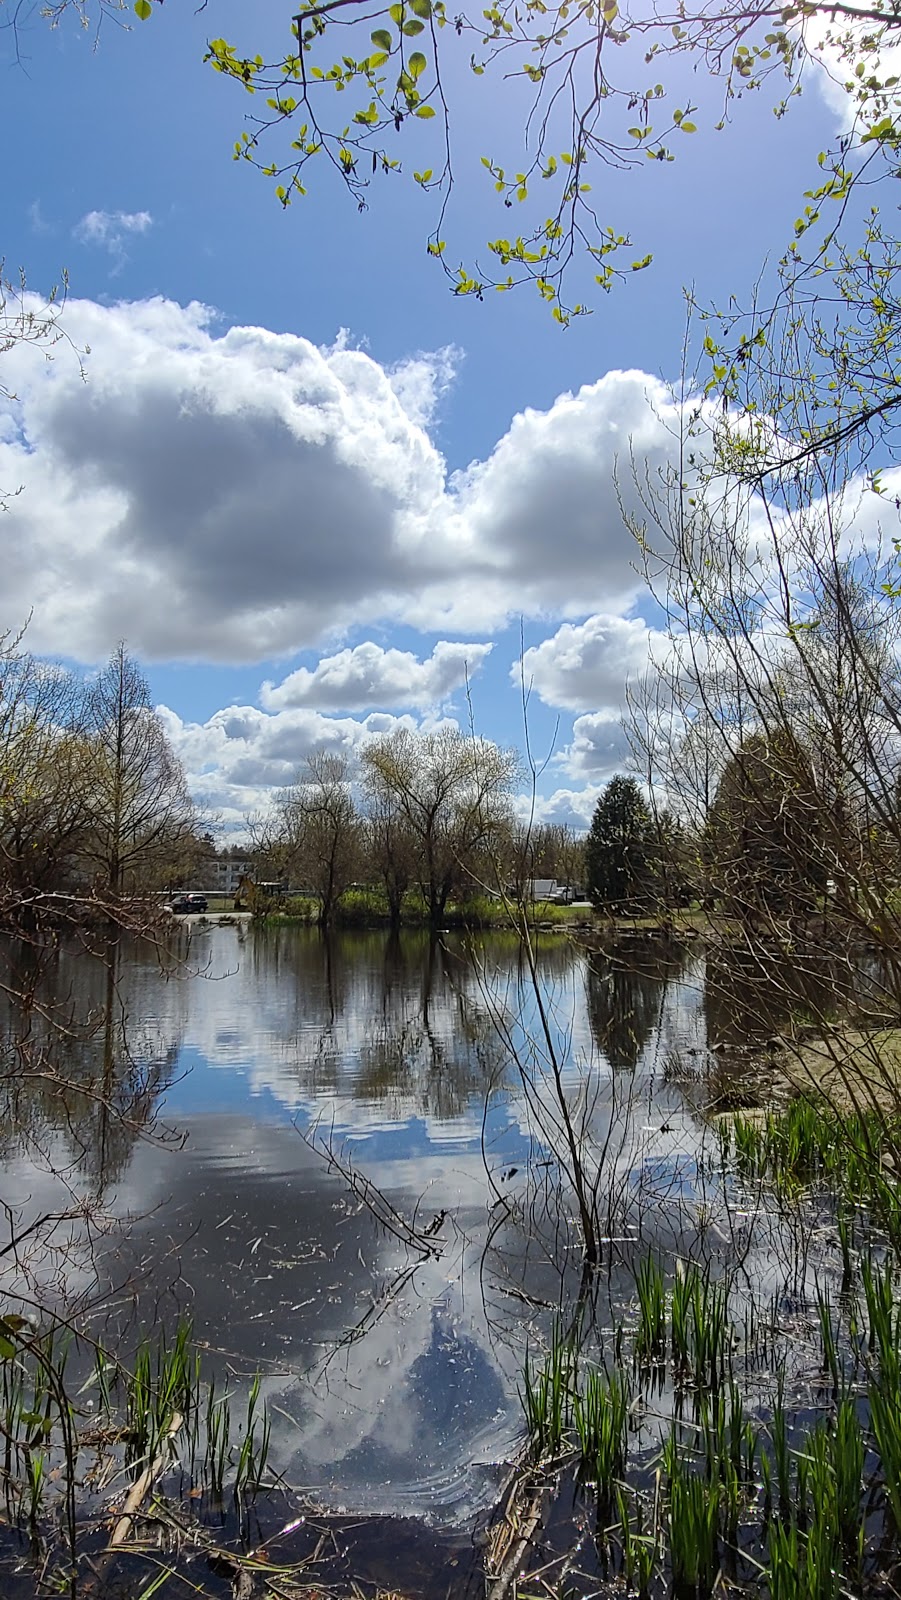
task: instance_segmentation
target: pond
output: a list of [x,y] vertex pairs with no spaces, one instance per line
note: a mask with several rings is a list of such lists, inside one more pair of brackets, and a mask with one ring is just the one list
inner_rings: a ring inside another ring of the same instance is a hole
[[[35,1316],[76,1316],[102,1345],[128,1356],[144,1334],[190,1320],[206,1373],[240,1401],[257,1373],[271,1424],[268,1470],[309,1505],[356,1518],[406,1517],[465,1542],[487,1517],[524,1442],[523,1371],[580,1303],[576,1168],[584,1163],[598,1245],[594,1314],[599,1342],[614,1350],[633,1309],[639,1258],[700,1260],[715,1277],[740,1265],[746,1303],[799,1304],[819,1268],[759,1194],[754,1209],[722,1208],[722,1153],[709,1110],[753,1098],[742,1052],[755,1025],[742,1011],[741,970],[711,982],[710,960],[699,945],[639,941],[623,957],[589,953],[558,934],[537,940],[534,969],[514,936],[343,934],[326,941],[310,928],[200,924],[165,953],[145,944],[123,945],[111,964],[63,947],[40,983],[41,1002],[27,1021],[9,1011],[31,1071],[7,1077],[0,1155],[0,1190],[18,1246],[0,1257],[0,1291]],[[49,1051],[46,1017],[72,1020],[63,1081]],[[644,1456],[660,1443],[660,1428],[648,1428]],[[791,984],[780,990],[786,1009],[798,1001]],[[74,1020],[93,1019],[83,1037]]]
[[[45,1291],[59,1273],[66,1301],[88,1297],[122,1335],[187,1314],[210,1357],[238,1375],[260,1370],[273,1415],[273,1457],[280,1473],[335,1507],[468,1519],[495,1496],[499,1473],[522,1431],[518,1394],[529,1312],[560,1297],[555,1263],[528,1258],[529,1241],[510,1214],[547,1157],[514,1053],[536,1081],[544,1070],[534,996],[516,941],[495,936],[470,947],[462,939],[346,934],[326,943],[312,930],[213,926],[195,931],[174,970],[138,946],[122,953],[113,1009],[133,1073],[121,1093],[122,1120],[46,1092],[7,1126],[0,1193],[18,1196],[18,1226],[87,1198],[92,1213],[79,1238],[74,1223],[29,1268]],[[691,1146],[694,1112],[662,1072],[673,1048],[703,1045],[704,1019],[697,970],[671,956],[629,973],[608,971],[561,938],[538,949],[542,991],[571,1093],[591,1082],[595,1123],[616,1099],[623,1076],[636,1107],[630,1165],[640,1147],[661,1176]],[[108,979],[103,967],[63,954],[54,975],[55,990],[99,1009]],[[393,1234],[366,1203],[366,1179],[396,1212]],[[409,1247],[408,1227],[432,1243],[428,1257]]]

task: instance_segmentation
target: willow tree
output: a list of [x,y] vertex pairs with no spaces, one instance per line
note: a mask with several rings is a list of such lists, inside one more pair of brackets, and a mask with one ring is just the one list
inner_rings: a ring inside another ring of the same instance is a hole
[[72,887],[87,828],[88,752],[83,730],[81,683],[74,675],[50,663],[40,661],[24,648],[22,635],[0,638],[0,884],[10,899],[17,923],[25,911],[30,918],[36,915],[41,897],[60,894]]
[[433,927],[440,927],[449,898],[464,886],[493,875],[493,853],[509,823],[509,794],[518,765],[515,753],[452,728],[421,734],[402,728],[369,743],[362,752],[363,782],[375,806],[394,815],[412,839],[415,849],[415,872]]
[[105,890],[115,899],[127,891],[154,886],[160,870],[191,837],[196,817],[183,771],[150,699],[147,681],[121,642],[102,672],[87,686],[85,732],[89,752],[85,801],[89,821],[83,852]]

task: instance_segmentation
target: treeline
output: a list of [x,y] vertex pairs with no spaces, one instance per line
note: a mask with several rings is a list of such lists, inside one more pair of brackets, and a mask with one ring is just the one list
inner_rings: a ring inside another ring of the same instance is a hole
[[102,905],[111,908],[178,879],[197,847],[195,812],[182,770],[150,701],[147,683],[122,644],[96,676],[86,678],[39,659],[24,648],[21,636],[5,635],[0,643],[0,918],[6,926],[32,927],[39,918]]
[[359,882],[378,889],[387,921],[399,926],[413,896],[429,924],[440,927],[451,902],[470,902],[479,895],[502,893],[521,899],[535,878],[581,881],[583,847],[568,830],[556,826],[531,830],[517,822],[511,799],[519,765],[516,753],[452,728],[423,733],[400,729],[368,743],[355,770],[344,755],[321,753],[311,756],[297,782],[278,794],[269,815],[252,823],[253,848],[262,873],[308,889],[317,898],[319,922],[327,926],[339,919],[347,889]]
[[595,908],[612,915],[663,914],[695,903],[749,923],[764,916],[804,920],[820,909],[833,882],[829,875],[830,857],[822,847],[825,831],[816,791],[799,749],[774,746],[761,734],[750,737],[727,763],[700,826],[669,808],[650,804],[634,778],[616,775],[599,798],[585,845],[586,890]]
[[[784,936],[827,914],[831,925],[895,953],[901,902],[901,682],[896,594],[884,567],[850,562],[827,552],[807,575],[812,599],[805,623],[763,636],[755,618],[739,631],[751,605],[739,606],[735,564],[728,575],[734,590],[718,639],[673,633],[671,663],[633,697],[631,729],[636,750],[645,755],[646,783],[616,776],[598,801],[586,847],[587,890],[598,909],[635,914],[698,903],[751,929]],[[706,568],[692,591],[696,597],[711,580]]]

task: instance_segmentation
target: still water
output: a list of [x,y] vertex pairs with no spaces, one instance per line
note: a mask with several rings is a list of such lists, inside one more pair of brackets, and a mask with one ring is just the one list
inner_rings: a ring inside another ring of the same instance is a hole
[[[266,930],[201,925],[167,962],[145,946],[121,951],[114,977],[84,954],[62,951],[51,979],[54,1004],[95,1019],[93,1038],[69,1048],[69,1076],[83,1068],[85,1093],[60,1084],[51,1070],[11,1091],[2,1125],[0,1186],[20,1233],[40,1218],[61,1218],[15,1265],[5,1256],[0,1290],[87,1314],[98,1335],[127,1347],[144,1331],[189,1315],[212,1372],[229,1374],[237,1388],[259,1370],[273,1425],[270,1463],[287,1482],[331,1508],[357,1512],[403,1512],[446,1525],[467,1522],[490,1504],[523,1432],[518,1391],[526,1349],[542,1334],[567,1291],[567,1196],[552,1159],[560,1119],[554,1068],[580,1138],[604,1153],[602,1185],[641,1209],[643,1243],[703,1225],[695,1179],[705,1131],[710,1016],[700,952],[657,953],[617,966],[556,937],[538,948],[539,998],[514,938],[459,939],[346,933],[327,944],[311,929]],[[619,1250],[629,1244],[628,1207],[618,1212]],[[105,1095],[94,1093],[101,1060]]]

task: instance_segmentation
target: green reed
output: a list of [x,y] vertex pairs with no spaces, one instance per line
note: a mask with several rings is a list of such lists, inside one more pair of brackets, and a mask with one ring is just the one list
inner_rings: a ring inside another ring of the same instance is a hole
[[766,1579],[770,1600],[807,1600],[806,1577],[803,1566],[800,1536],[795,1522],[776,1519],[770,1522],[767,1531],[767,1554]]
[[533,1456],[538,1460],[556,1458],[561,1452],[565,1436],[572,1418],[572,1390],[575,1374],[575,1361],[571,1347],[564,1338],[560,1327],[554,1327],[550,1347],[541,1365],[536,1370],[527,1356],[524,1370],[522,1396],[528,1433]]
[[670,1309],[671,1347],[677,1376],[699,1388],[706,1387],[715,1392],[731,1373],[732,1331],[728,1314],[728,1293],[723,1285],[713,1282],[705,1271],[692,1264],[678,1273],[672,1290]]
[[897,1537],[901,1537],[901,1306],[894,1299],[894,1282],[891,1262],[881,1268],[866,1256],[860,1264],[868,1324],[867,1347],[871,1363],[868,1397],[870,1426],[881,1464],[881,1477],[887,1512]]
[[845,1285],[850,1281],[853,1232],[849,1219],[855,1207],[864,1208],[871,1218],[896,1245],[901,1244],[901,1196],[894,1169],[901,1150],[901,1118],[872,1109],[844,1111],[824,1099],[799,1097],[779,1112],[768,1113],[763,1122],[736,1116],[730,1128],[720,1129],[720,1144],[726,1159],[733,1155],[739,1173],[749,1180],[770,1182],[779,1194],[792,1199],[811,1186],[825,1184],[839,1200],[839,1243],[842,1251]]
[[658,1263],[649,1255],[639,1265],[636,1271],[635,1281],[639,1305],[639,1320],[635,1335],[634,1349],[636,1360],[642,1364],[659,1362],[665,1359],[667,1339],[667,1298],[663,1273]]
[[625,1470],[628,1447],[628,1424],[630,1397],[626,1379],[622,1374],[614,1373],[609,1379],[596,1369],[587,1374],[584,1387],[573,1396],[573,1418],[580,1456],[579,1469],[581,1478],[595,1483],[599,1506],[609,1508],[613,1501],[614,1490]]
[[122,1466],[134,1477],[147,1466],[183,1474],[188,1469],[205,1491],[212,1487],[220,1496],[230,1475],[235,1496],[244,1500],[258,1491],[266,1469],[270,1438],[269,1418],[262,1403],[259,1376],[251,1384],[238,1437],[234,1437],[227,1403],[217,1401],[214,1386],[201,1382],[200,1359],[192,1343],[190,1324],[179,1324],[172,1336],[143,1340],[129,1369],[96,1346],[91,1347],[92,1371],[77,1390],[70,1384],[67,1368],[74,1341],[67,1330],[54,1327],[38,1334],[23,1317],[0,1317],[0,1463],[7,1520],[27,1530],[34,1552],[43,1554],[45,1587],[74,1593],[78,1574],[79,1502],[84,1478],[78,1467],[83,1446],[79,1430],[89,1429],[92,1449],[106,1453],[108,1467]]
[[205,1441],[205,1453],[202,1471],[202,1479],[215,1499],[222,1502],[229,1460],[230,1424],[230,1407],[227,1393],[217,1398],[215,1379],[210,1383],[207,1393]]
[[864,1438],[853,1400],[846,1395],[839,1404],[829,1438],[831,1466],[835,1484],[835,1523],[846,1572],[855,1576],[860,1572],[863,1558],[865,1529],[861,1508],[861,1499],[865,1460]]
[[619,1485],[617,1492],[618,1529],[622,1553],[622,1569],[627,1583],[636,1593],[639,1600],[650,1600],[652,1586],[657,1569],[659,1556],[659,1542],[655,1531],[645,1531],[640,1500],[636,1499],[634,1506],[634,1520],[632,1504],[627,1492]]
[[234,1487],[235,1495],[253,1495],[259,1490],[267,1462],[270,1444],[271,1424],[268,1414],[259,1404],[261,1381],[258,1372],[252,1382],[248,1397],[243,1433],[235,1466]]
[[816,1288],[816,1299],[824,1370],[831,1375],[833,1398],[837,1398],[844,1376],[839,1359],[837,1340],[831,1301],[828,1290],[818,1284]]
[[153,1342],[145,1339],[139,1346],[131,1372],[126,1375],[126,1410],[130,1462],[142,1466],[154,1458],[177,1416],[183,1421],[197,1412],[200,1392],[200,1357],[192,1351],[192,1331],[190,1323],[184,1320],[179,1323],[171,1347],[164,1332]]
[[680,1448],[676,1434],[673,1430],[664,1444],[663,1467],[667,1484],[668,1514],[668,1548],[673,1600],[706,1600],[712,1595],[720,1565],[719,1530],[721,1485],[695,1470]]
[[[526,1394],[532,1405],[533,1454],[596,1486],[599,1549],[605,1573],[612,1539],[622,1548],[621,1581],[642,1596],[661,1595],[667,1578],[673,1600],[701,1600],[714,1593],[753,1591],[768,1600],[837,1600],[861,1593],[872,1578],[878,1593],[887,1552],[901,1540],[901,1314],[894,1263],[865,1253],[854,1259],[852,1290],[836,1298],[825,1275],[816,1285],[807,1309],[813,1316],[814,1349],[791,1330],[780,1331],[776,1304],[770,1305],[768,1334],[761,1344],[762,1312],[745,1315],[743,1345],[734,1343],[727,1285],[696,1264],[680,1264],[669,1292],[658,1261],[640,1262],[635,1271],[637,1316],[606,1335],[611,1372],[577,1357],[557,1331],[542,1368],[526,1370]],[[663,1446],[654,1488],[648,1477],[648,1427],[655,1444],[656,1418],[647,1398],[657,1392],[660,1347],[673,1358],[676,1416]],[[804,1416],[812,1384],[823,1404],[823,1386],[817,1371],[828,1375],[822,1419],[812,1426]],[[787,1371],[799,1398],[789,1402]]]

